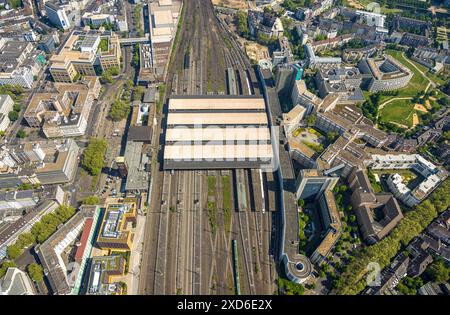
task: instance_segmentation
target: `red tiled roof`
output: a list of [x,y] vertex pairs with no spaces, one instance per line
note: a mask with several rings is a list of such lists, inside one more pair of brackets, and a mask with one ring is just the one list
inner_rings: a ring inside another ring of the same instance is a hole
[[87,218],[85,222],[82,234],[80,240],[81,245],[77,248],[77,250],[75,254],[75,261],[80,262],[82,259],[88,240],[91,230],[93,222],[93,218]]

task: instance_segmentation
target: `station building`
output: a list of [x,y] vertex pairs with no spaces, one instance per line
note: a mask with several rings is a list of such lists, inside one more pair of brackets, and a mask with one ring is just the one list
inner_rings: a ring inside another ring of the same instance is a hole
[[260,168],[270,165],[273,159],[273,153],[264,98],[257,96],[220,96],[174,96],[169,101],[164,152],[164,169],[203,169]]

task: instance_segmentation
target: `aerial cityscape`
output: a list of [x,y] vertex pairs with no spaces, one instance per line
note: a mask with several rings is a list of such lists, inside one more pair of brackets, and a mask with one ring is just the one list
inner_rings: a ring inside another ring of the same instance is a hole
[[386,295],[450,295],[450,0],[0,0],[0,295],[181,295],[185,296]]

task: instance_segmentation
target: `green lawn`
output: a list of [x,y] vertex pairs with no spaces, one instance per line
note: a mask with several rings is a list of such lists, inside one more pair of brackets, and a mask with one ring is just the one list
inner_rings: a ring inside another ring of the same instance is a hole
[[109,42],[107,38],[101,38],[99,45],[99,48],[101,52],[105,52],[108,51],[109,47]]
[[429,82],[427,78],[426,78],[415,68],[408,63],[406,59],[402,55],[402,51],[390,50],[386,50],[387,54],[388,54],[396,59],[405,66],[413,72],[413,76],[410,81],[408,85],[404,88],[399,90],[401,94],[406,94],[403,96],[412,96],[425,89]]
[[413,104],[408,100],[399,100],[388,104],[382,109],[379,115],[381,121],[386,122],[393,122],[411,127],[412,125],[412,117],[414,112],[415,112],[414,108],[414,104]]
[[[406,61],[405,57],[403,57],[401,51],[391,50],[386,50],[387,54],[393,57],[413,72],[413,76],[407,86],[403,88],[398,90],[398,96],[392,96],[382,95],[380,99],[380,104],[390,99],[399,97],[413,97],[418,93],[424,91],[429,82],[427,78],[426,78],[415,68]],[[396,103],[396,101],[388,105],[390,106]],[[421,70],[423,69],[419,67]]]

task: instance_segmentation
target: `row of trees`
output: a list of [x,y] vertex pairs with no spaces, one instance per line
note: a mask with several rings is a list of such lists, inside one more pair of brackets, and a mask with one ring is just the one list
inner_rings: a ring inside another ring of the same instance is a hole
[[12,123],[13,122],[15,121],[19,118],[19,114],[21,110],[21,108],[19,104],[15,103],[13,106],[13,110],[8,113],[8,117]]
[[37,242],[42,243],[50,237],[56,230],[59,225],[69,220],[75,213],[75,208],[66,205],[62,205],[54,212],[44,215],[39,222],[36,223],[32,228],[30,232],[21,234],[15,243],[7,247],[7,253],[9,258],[13,260],[20,256],[24,250],[32,245]]
[[104,165],[104,160],[106,152],[108,146],[106,140],[102,139],[95,138],[91,138],[89,141],[88,147],[84,150],[81,162],[83,168],[88,171],[91,175],[95,176],[100,173]]
[[312,0],[285,0],[282,5],[284,8],[290,11],[295,12],[298,8],[305,7],[309,7],[315,2]]
[[355,260],[349,263],[347,271],[342,274],[342,283],[336,288],[338,293],[343,294],[356,294],[363,290],[366,285],[365,275],[369,272],[368,268],[369,264],[374,262],[379,264],[381,268],[387,266],[404,245],[405,247],[412,239],[420,234],[439,214],[447,209],[450,205],[450,196],[447,191],[450,191],[450,180],[448,179],[441,184],[430,196],[429,198],[417,206],[411,211],[405,214],[403,219],[393,230],[387,237],[375,244],[361,249],[355,252]]

